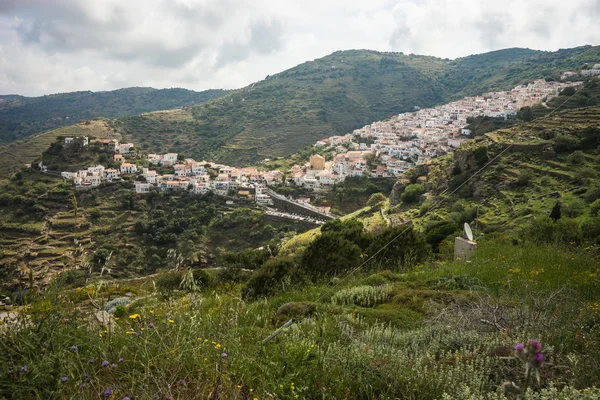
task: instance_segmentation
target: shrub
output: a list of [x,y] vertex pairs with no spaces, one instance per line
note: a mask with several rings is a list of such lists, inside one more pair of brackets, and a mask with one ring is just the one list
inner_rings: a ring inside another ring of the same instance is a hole
[[117,309],[117,307],[124,307],[130,304],[131,303],[131,299],[127,297],[120,297],[113,299],[106,303],[104,307],[104,310],[111,314],[114,314]]
[[254,272],[250,279],[242,291],[243,298],[253,298],[275,294],[279,290],[282,288],[286,280],[290,280],[298,277],[297,263],[293,257],[288,256],[286,257],[276,257],[269,260],[260,268]]
[[598,175],[594,169],[588,167],[584,167],[579,169],[578,169],[574,177],[574,182],[581,185],[586,184],[586,182],[590,179],[598,178],[597,177]]
[[168,296],[171,295],[175,290],[179,289],[183,277],[183,273],[180,271],[170,271],[159,276],[156,281],[156,286],[160,294]]
[[527,228],[525,237],[534,242],[539,244],[550,243],[558,243],[567,244],[573,242],[577,243],[581,241],[582,237],[582,232],[580,226],[577,221],[567,218],[562,218],[555,222],[550,217],[541,217],[532,222],[532,224]]
[[404,225],[386,229],[374,236],[371,245],[366,252],[368,256],[374,256],[374,261],[381,267],[388,269],[396,268],[402,270],[408,270],[424,260],[429,255],[430,249],[422,234],[417,232],[410,226]]
[[597,242],[597,239],[600,239],[600,217],[596,217],[594,218],[588,219],[582,223],[581,228],[583,236],[586,240]]
[[301,264],[302,270],[314,278],[331,276],[351,269],[355,267],[359,264],[361,255],[361,248],[356,244],[346,238],[342,232],[325,232],[309,244],[302,257]]
[[570,154],[567,158],[568,161],[572,164],[583,164],[585,161],[585,156],[583,152],[578,150]]
[[594,216],[598,216],[600,212],[600,198],[598,199],[597,199],[591,204],[590,209],[590,215]]
[[351,288],[343,289],[335,293],[332,297],[331,302],[338,305],[356,305],[362,307],[371,307],[388,302],[391,297],[393,285],[369,286],[364,285]]
[[585,210],[585,205],[584,201],[578,198],[574,197],[566,197],[562,205],[562,211],[563,215],[571,218],[575,218],[583,214]]
[[531,170],[528,169],[519,171],[519,175],[517,181],[517,183],[521,186],[525,186],[529,185],[532,180],[534,176],[533,172]]
[[578,147],[578,143],[577,139],[569,135],[563,134],[558,134],[554,139],[553,143],[553,147],[556,152],[572,152]]
[[423,185],[419,184],[412,184],[407,186],[404,192],[402,193],[401,198],[402,202],[407,203],[413,203],[417,202],[422,194],[425,193],[425,189]]
[[203,288],[209,287],[214,283],[214,279],[206,270],[197,268],[192,271],[194,280],[196,284],[197,285]]

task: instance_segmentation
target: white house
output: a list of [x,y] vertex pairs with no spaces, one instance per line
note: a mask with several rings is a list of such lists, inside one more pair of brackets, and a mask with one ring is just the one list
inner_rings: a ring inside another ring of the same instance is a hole
[[176,153],[166,153],[168,154],[164,154],[162,158],[162,164],[167,166],[171,166],[177,163],[178,154]]
[[122,143],[117,146],[117,152],[120,154],[127,154],[131,151],[129,150],[134,147],[133,143]]
[[146,182],[135,182],[135,192],[138,193],[148,193],[150,190],[150,184]]
[[132,174],[136,172],[137,172],[137,167],[135,164],[127,163],[122,163],[120,166],[120,170],[121,174]]

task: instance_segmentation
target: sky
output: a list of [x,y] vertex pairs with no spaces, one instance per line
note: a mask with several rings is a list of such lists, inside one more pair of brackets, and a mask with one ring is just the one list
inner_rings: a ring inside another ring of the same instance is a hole
[[552,51],[562,48],[600,44],[600,0],[362,0],[4,0],[0,0],[0,94],[20,94],[30,96],[84,90],[109,90],[134,86],[149,86],[157,88],[181,87],[196,90],[215,88],[239,88],[304,62],[325,56],[337,50],[366,49],[411,53],[453,58],[511,47],[522,47]]

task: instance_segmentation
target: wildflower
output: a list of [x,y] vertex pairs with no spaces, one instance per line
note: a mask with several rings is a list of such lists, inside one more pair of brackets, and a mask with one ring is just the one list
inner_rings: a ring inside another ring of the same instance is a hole
[[114,317],[114,318],[115,321],[119,321],[120,318],[118,317]]
[[177,383],[182,386],[186,386],[187,384],[185,380],[185,378],[183,378]]
[[85,382],[89,382],[90,378],[90,375],[88,373],[84,373],[83,376],[83,381]]
[[518,343],[518,344],[514,346],[514,350],[515,349],[517,353],[523,353],[525,348],[524,344],[522,343]]
[[20,371],[25,373],[29,372],[28,366],[24,365],[26,366],[22,366],[20,369]]
[[136,331],[136,336],[141,336],[142,335],[142,331],[138,331],[137,333]]
[[133,314],[128,317],[131,319],[136,319],[140,317],[140,314],[136,314],[138,313],[134,314]]
[[104,360],[101,365],[103,366],[101,367],[108,367],[110,364],[108,360]]
[[68,381],[68,377],[64,376],[62,378],[61,376],[61,381],[62,383],[66,383]]
[[535,367],[540,368],[541,368],[545,358],[543,354],[542,353],[538,353],[532,358],[532,362]]
[[78,349],[79,348],[75,345],[73,345],[69,348],[73,351],[77,351]]
[[80,390],[83,390],[88,386],[84,383],[82,383],[79,387]]
[[90,359],[89,362],[91,364],[95,363],[95,360],[94,359]]
[[122,357],[120,357],[118,361],[119,362],[125,361],[124,360],[124,358]]
[[122,399],[125,400],[131,400],[130,397],[126,396]]
[[531,339],[529,342],[529,346],[532,352],[536,353],[540,353],[542,349],[542,345],[541,344],[538,340],[535,339]]
[[153,323],[149,323],[148,326],[148,328],[153,329],[155,327]]
[[221,358],[226,359],[228,356],[228,354],[224,352],[224,353],[221,354]]
[[112,389],[108,388],[102,393],[103,398],[104,397],[107,397],[112,396],[114,392],[113,391]]
[[66,324],[69,322],[69,319],[65,319],[67,318],[63,319],[64,320],[62,321],[65,325]]
[[169,323],[174,323],[174,320],[173,319],[169,319]]

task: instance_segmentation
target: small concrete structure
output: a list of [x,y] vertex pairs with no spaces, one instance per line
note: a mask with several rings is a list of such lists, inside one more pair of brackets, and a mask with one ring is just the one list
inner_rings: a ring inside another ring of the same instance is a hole
[[461,237],[456,237],[455,240],[454,251],[454,255],[455,259],[459,259],[467,261],[477,248],[477,242],[468,240]]

